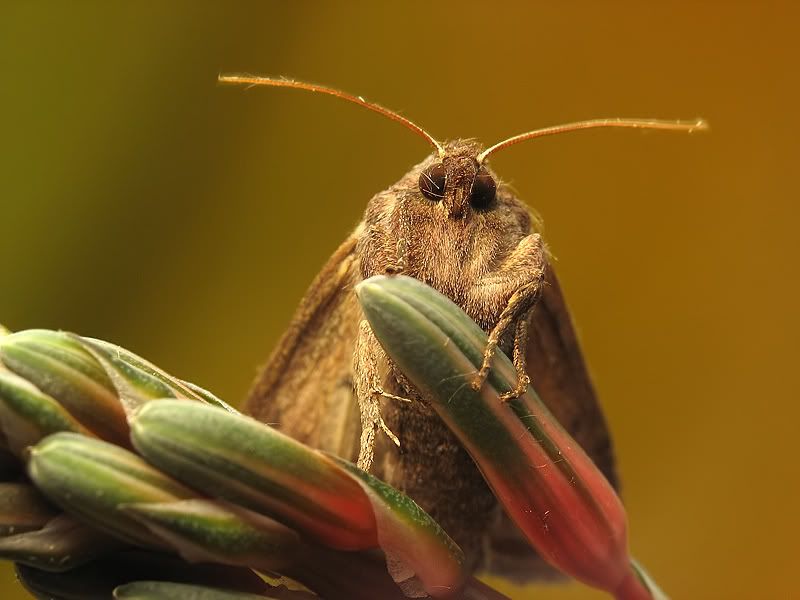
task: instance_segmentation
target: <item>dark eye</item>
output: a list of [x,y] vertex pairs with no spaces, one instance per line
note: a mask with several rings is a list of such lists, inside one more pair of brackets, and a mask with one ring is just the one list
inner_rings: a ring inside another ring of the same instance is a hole
[[442,162],[429,167],[422,171],[419,178],[419,188],[423,195],[430,200],[437,201],[441,200],[444,196],[446,180],[446,171]]
[[481,166],[473,182],[470,197],[470,203],[474,209],[486,209],[494,200],[496,192],[496,184],[493,178],[485,168]]

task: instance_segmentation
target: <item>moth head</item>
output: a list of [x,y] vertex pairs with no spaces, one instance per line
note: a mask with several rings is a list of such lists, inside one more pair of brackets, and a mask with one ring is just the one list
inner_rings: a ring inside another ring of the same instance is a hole
[[430,202],[442,204],[443,209],[448,217],[454,219],[464,218],[471,211],[490,211],[495,202],[497,187],[495,179],[486,167],[478,161],[478,145],[468,140],[460,140],[445,145],[435,161],[420,172],[418,183],[421,194]]

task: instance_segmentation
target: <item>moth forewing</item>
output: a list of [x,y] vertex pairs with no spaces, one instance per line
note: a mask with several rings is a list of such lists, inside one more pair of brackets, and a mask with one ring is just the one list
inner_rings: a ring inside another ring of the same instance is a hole
[[360,279],[356,249],[360,227],[337,249],[317,276],[303,298],[290,324],[251,388],[245,409],[257,419],[270,424],[308,445],[332,452],[353,462],[358,456],[358,442],[361,428],[357,403],[353,401],[352,371],[351,366],[361,312],[352,288]]
[[554,269],[550,266],[546,271],[542,294],[531,319],[527,349],[527,370],[539,395],[557,419],[588,454],[615,488],[619,486],[611,437],[586,364],[583,357],[575,329]]

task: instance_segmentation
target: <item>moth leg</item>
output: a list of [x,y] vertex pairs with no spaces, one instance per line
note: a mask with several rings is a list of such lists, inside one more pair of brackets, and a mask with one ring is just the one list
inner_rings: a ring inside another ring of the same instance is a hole
[[518,389],[521,385],[521,380],[526,377],[523,357],[528,335],[519,333],[522,323],[528,321],[525,317],[537,300],[540,292],[540,282],[536,281],[521,288],[513,294],[496,325],[490,333],[484,353],[482,364],[472,384],[473,389],[479,390],[488,375],[493,357],[501,340],[513,326],[515,330],[514,345],[514,362],[518,377]]
[[517,320],[515,329],[513,353],[513,362],[517,376],[516,388],[504,393],[499,397],[503,401],[508,401],[519,397],[525,393],[530,382],[530,378],[527,373],[526,360],[528,335],[531,318],[533,311],[533,306],[523,317]]
[[387,427],[380,412],[379,396],[398,398],[383,391],[377,361],[377,357],[382,351],[367,321],[363,319],[359,325],[359,333],[355,348],[353,368],[354,386],[360,410],[362,428],[357,466],[363,470],[368,471],[373,463],[376,432],[382,430],[399,448],[400,444],[398,437]]
[[471,301],[498,311],[500,315],[490,333],[481,366],[472,383],[472,388],[479,391],[489,373],[491,362],[499,344],[506,334],[514,327],[514,362],[518,377],[515,389],[504,395],[504,400],[518,397],[525,389],[529,381],[527,376],[524,357],[527,343],[527,324],[534,306],[540,296],[544,278],[545,264],[545,253],[541,237],[537,234],[531,234],[522,239],[500,268],[480,282],[473,291]]
[[409,398],[404,397],[386,392],[380,387],[375,387],[374,392],[383,397],[389,399],[405,402],[411,402],[413,401]]

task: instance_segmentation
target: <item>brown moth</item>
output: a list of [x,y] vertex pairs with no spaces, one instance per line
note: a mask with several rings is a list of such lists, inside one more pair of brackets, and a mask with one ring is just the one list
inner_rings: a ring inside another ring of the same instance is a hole
[[528,132],[484,149],[472,139],[441,143],[404,117],[357,97],[325,87],[288,80],[234,75],[220,77],[220,82],[297,88],[330,94],[361,105],[400,122],[427,140],[436,150],[393,185],[370,199],[363,220],[336,251],[310,286],[293,319],[255,383],[246,404],[247,412],[301,441],[352,460],[410,496],[433,516],[464,550],[469,566],[522,580],[552,574],[503,512],[469,456],[425,401],[388,360],[360,312],[352,286],[375,274],[400,273],[417,278],[450,297],[490,335],[484,362],[472,385],[479,387],[487,375],[489,360],[498,346],[514,358],[519,384],[508,396],[521,393],[531,380],[541,398],[616,488],[618,482],[610,436],[581,352],[575,332],[546,248],[527,208],[486,165],[487,156],[512,144],[535,137],[593,127],[626,127],[691,131],[706,127],[702,121],[690,123],[627,119],[592,120]]

